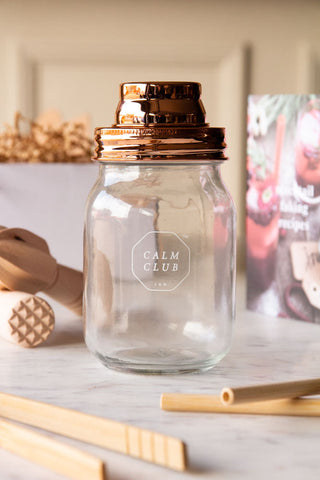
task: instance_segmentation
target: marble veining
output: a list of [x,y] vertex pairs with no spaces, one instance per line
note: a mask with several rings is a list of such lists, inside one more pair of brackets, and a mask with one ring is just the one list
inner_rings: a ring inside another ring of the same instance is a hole
[[[55,331],[46,343],[34,349],[23,349],[0,340],[0,390],[6,392],[79,410],[96,415],[113,419],[181,438],[188,446],[189,470],[182,474],[77,441],[57,437],[63,441],[100,456],[106,462],[110,480],[190,479],[257,480],[269,479],[308,480],[318,479],[320,475],[320,418],[181,413],[161,411],[159,404],[161,392],[218,393],[223,386],[247,385],[257,383],[319,377],[320,351],[320,326],[283,318],[276,319],[248,312],[244,309],[243,292],[243,279],[240,280],[237,320],[232,348],[222,362],[212,370],[203,374],[175,376],[143,376],[110,371],[99,363],[86,348],[83,342],[81,319],[71,318],[65,310],[58,311]],[[0,480],[58,480],[63,478],[0,449]]]

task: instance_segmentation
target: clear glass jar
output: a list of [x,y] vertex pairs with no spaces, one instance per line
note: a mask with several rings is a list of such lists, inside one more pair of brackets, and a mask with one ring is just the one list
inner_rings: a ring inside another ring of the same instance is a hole
[[[200,371],[213,367],[226,353],[230,347],[234,315],[235,241],[235,213],[232,200],[220,177],[221,158],[211,158],[194,159],[195,155],[180,155],[178,159],[172,155],[155,159],[151,152],[132,160],[122,152],[122,158],[114,160],[115,151],[107,162],[100,151],[97,155],[100,165],[99,177],[88,198],[84,244],[84,262],[85,284],[84,302],[86,343],[91,351],[107,366],[116,369],[145,373],[170,373]],[[109,142],[103,141],[103,151]]]

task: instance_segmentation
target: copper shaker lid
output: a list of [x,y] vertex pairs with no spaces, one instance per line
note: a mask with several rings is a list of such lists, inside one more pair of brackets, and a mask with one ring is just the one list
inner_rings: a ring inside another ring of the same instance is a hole
[[200,99],[201,87],[200,83],[182,82],[150,82],[146,83],[125,83],[120,86],[120,101],[117,108],[116,115],[116,125],[166,125],[170,124],[187,126],[194,125],[201,125],[205,124],[205,111],[202,103]]
[[225,132],[223,128],[214,128],[205,123],[205,110],[200,98],[201,92],[201,84],[194,82],[129,82],[120,85],[120,99],[116,112],[116,123],[110,128],[96,128],[95,135],[97,146],[94,159],[102,162],[123,161],[146,161],[155,160],[159,161],[214,160],[221,161],[227,159],[224,155],[225,143]]

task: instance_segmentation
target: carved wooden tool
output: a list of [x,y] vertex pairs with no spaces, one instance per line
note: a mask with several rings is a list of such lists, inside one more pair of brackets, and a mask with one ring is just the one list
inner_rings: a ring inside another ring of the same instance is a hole
[[0,291],[0,336],[6,340],[28,348],[34,347],[42,343],[48,338],[54,327],[54,312],[48,303],[41,298],[24,292],[10,291]]
[[179,439],[109,419],[98,417],[80,412],[4,393],[0,393],[0,416],[62,435],[121,453],[146,461],[175,470],[182,471],[186,469],[186,455],[184,443]]
[[82,272],[60,265],[56,261],[51,255],[46,241],[40,237],[26,230],[18,228],[8,228],[0,227],[0,285],[4,288],[11,290],[23,291],[32,294],[41,291],[63,304],[78,315],[82,315],[82,305],[83,277]]
[[0,447],[5,449],[28,460],[32,461],[73,480],[106,480],[106,476],[105,467],[102,460],[97,457],[80,450],[79,449],[28,429],[0,419]]

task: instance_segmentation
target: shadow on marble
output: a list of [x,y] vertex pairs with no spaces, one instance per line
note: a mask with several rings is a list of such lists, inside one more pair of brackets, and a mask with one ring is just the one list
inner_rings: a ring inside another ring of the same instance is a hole
[[217,470],[209,469],[202,465],[198,464],[194,463],[196,462],[191,462],[188,467],[188,468],[185,473],[188,473],[192,475],[196,475],[198,476],[210,474],[217,474],[219,473]]
[[[43,345],[45,347],[52,346],[56,346],[71,345],[84,343],[83,331],[75,328],[74,330],[62,330],[54,331],[48,339]],[[42,348],[41,344],[38,348]]]

